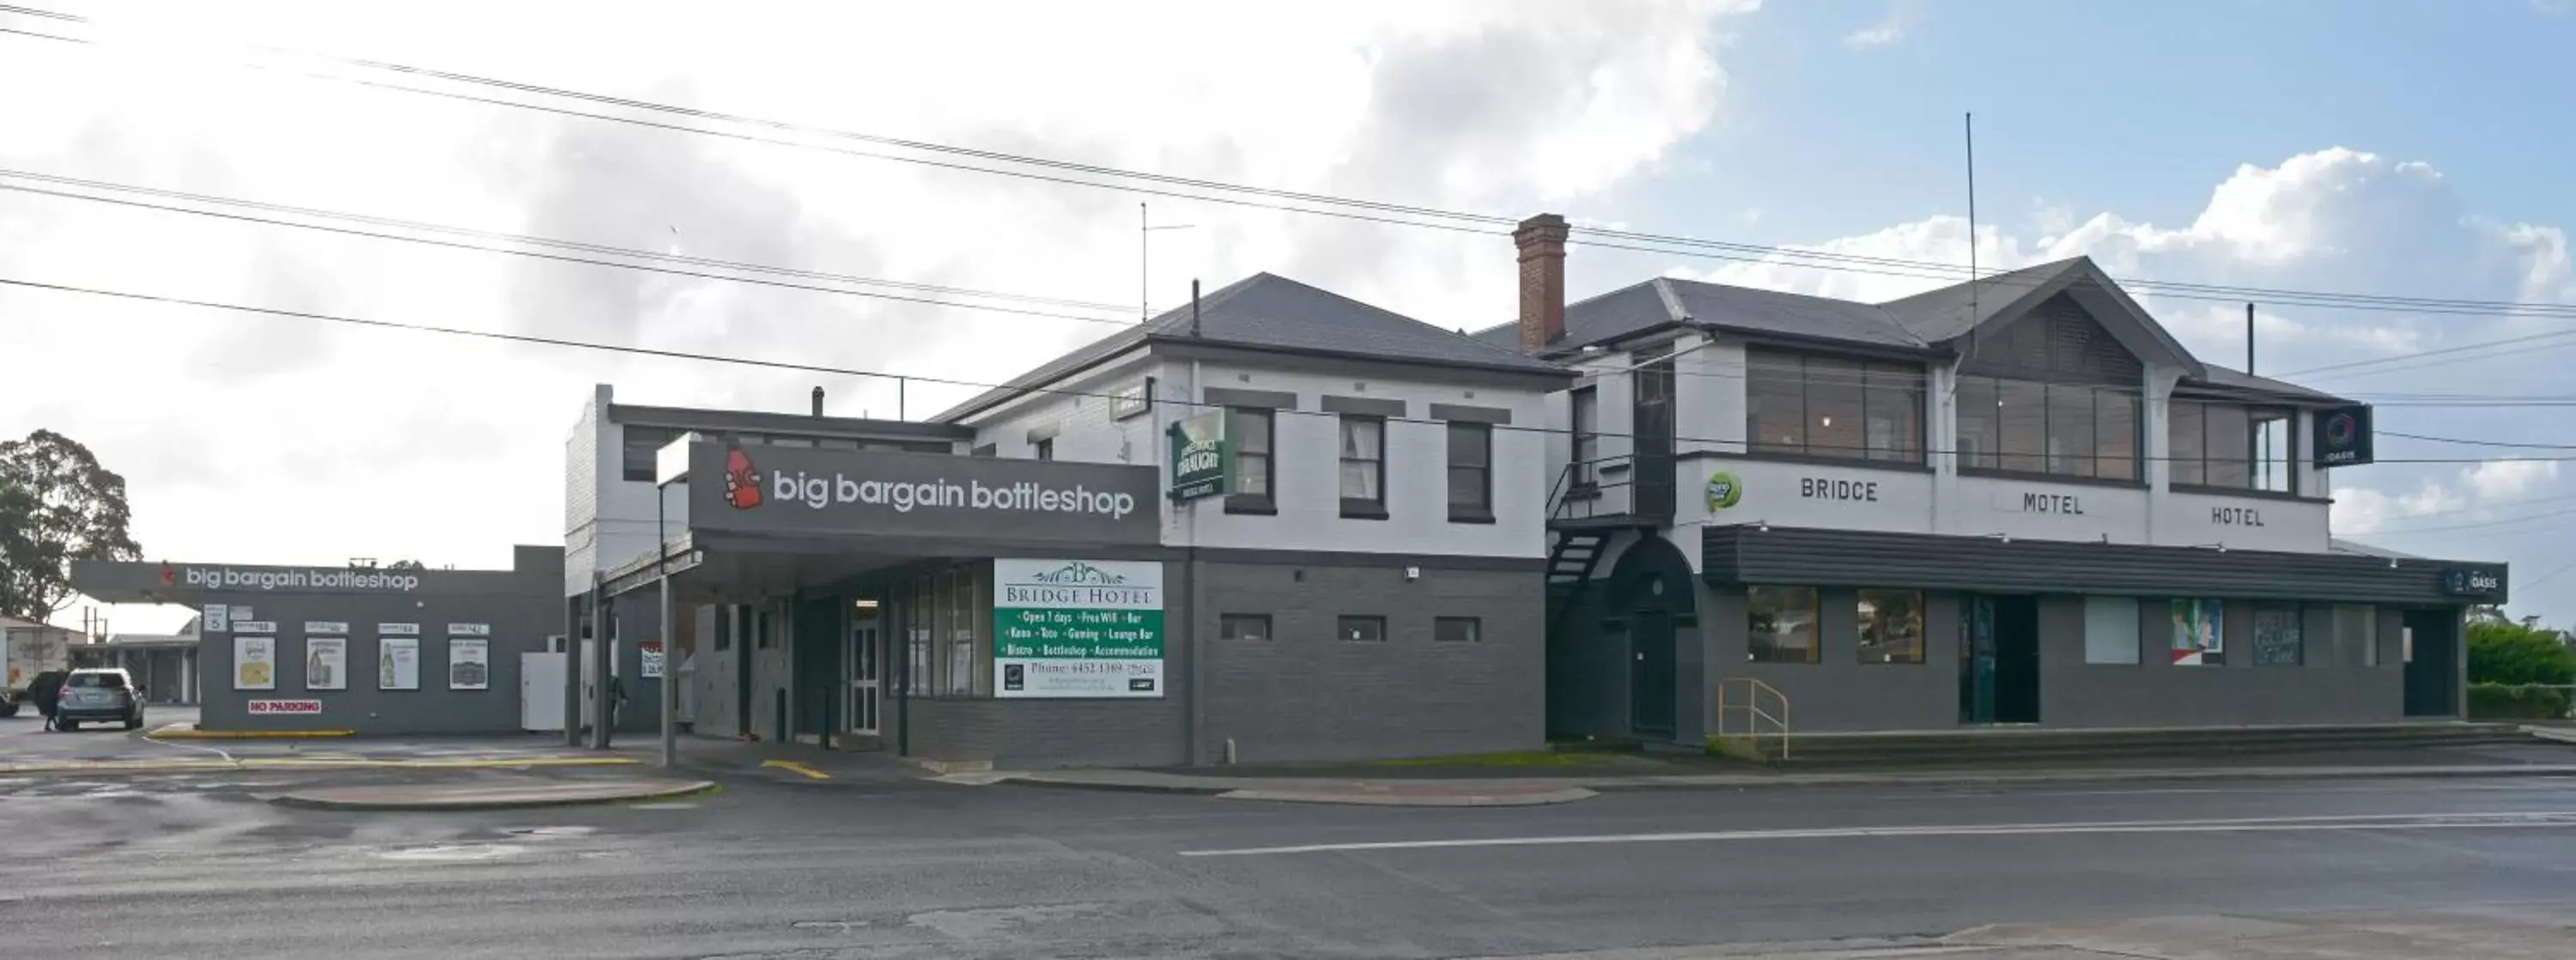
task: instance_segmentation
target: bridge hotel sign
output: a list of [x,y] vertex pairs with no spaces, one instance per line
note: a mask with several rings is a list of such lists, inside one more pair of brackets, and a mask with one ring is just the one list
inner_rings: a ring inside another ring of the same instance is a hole
[[689,448],[689,524],[694,531],[792,536],[878,535],[948,539],[970,550],[975,540],[1149,545],[1159,542],[1159,513],[1155,469],[1149,466],[1012,459],[900,452],[777,447],[698,441]]

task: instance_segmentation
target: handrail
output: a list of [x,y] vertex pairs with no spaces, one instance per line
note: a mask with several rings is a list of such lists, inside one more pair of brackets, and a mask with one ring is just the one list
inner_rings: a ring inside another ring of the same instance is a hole
[[[1749,677],[1724,677],[1718,681],[1716,716],[1716,735],[1722,739],[1729,735],[1728,718],[1733,711],[1743,711],[1746,721],[1744,734],[1758,752],[1763,721],[1767,721],[1775,730],[1780,742],[1779,759],[1788,760],[1790,751],[1789,698],[1775,687],[1757,678]],[[1744,685],[1743,703],[1730,703],[1730,691],[1738,684]],[[1778,706],[1776,715],[1764,707],[1762,700],[1766,693]]]
[[[1602,483],[1598,478],[1602,466],[1635,460],[1634,454],[1614,454],[1583,461],[1569,461],[1561,468],[1548,493],[1548,515],[1550,519],[1567,519],[1575,500],[1573,496],[1578,490],[1594,492],[1631,486],[1636,482],[1632,478]],[[1580,479],[1586,467],[1592,468],[1593,478],[1587,481]]]

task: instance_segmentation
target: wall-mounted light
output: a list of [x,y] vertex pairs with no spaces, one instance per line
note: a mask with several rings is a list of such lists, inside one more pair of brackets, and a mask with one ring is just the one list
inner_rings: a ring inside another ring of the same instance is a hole
[[861,598],[854,601],[854,608],[862,610],[874,610],[879,608],[879,600],[871,598]]

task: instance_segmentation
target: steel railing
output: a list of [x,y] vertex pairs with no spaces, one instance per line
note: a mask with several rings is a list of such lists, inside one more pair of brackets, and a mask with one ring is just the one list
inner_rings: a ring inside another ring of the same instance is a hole
[[[1729,718],[1740,711],[1744,718],[1744,737],[1758,755],[1764,735],[1763,727],[1767,723],[1779,741],[1778,759],[1788,760],[1790,749],[1790,699],[1775,687],[1757,678],[1745,677],[1729,677],[1718,680],[1715,723],[1717,737],[1722,740],[1732,735]],[[1763,703],[1766,697],[1777,707],[1776,713]],[[1742,691],[1740,698],[1734,692],[1740,687]]]

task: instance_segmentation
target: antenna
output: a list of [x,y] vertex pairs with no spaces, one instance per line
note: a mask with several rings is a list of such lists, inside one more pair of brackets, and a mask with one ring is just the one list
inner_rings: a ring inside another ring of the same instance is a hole
[[[1968,227],[1969,282],[1971,298],[1971,323],[1979,318],[1979,274],[1977,262],[1977,242],[1973,132],[1973,112],[1963,114],[1964,121],[1967,171],[1967,205]],[[1971,343],[1973,349],[1974,341],[1973,337]]]
[[1150,236],[1154,231],[1191,229],[1195,226],[1188,224],[1166,225],[1151,224],[1148,205],[1140,201],[1140,323],[1151,319],[1149,270],[1150,254]]

